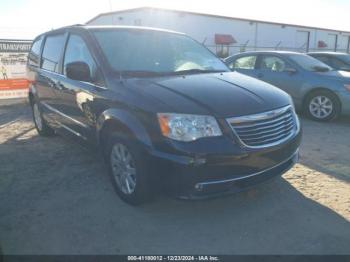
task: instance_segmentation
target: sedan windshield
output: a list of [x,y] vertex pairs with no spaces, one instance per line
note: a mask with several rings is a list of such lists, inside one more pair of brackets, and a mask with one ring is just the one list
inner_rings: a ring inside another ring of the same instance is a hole
[[297,54],[292,54],[294,55],[289,55],[289,58],[305,70],[310,71],[325,72],[333,70],[332,68],[318,60],[312,57],[307,55]]
[[337,57],[346,63],[350,65],[350,55],[344,55],[346,54],[342,55],[340,55]]
[[130,29],[96,29],[92,31],[96,38],[112,69],[117,72],[122,72],[126,74],[134,74],[140,76],[152,76],[168,74],[190,74],[201,73],[230,71],[225,64],[208,50],[204,47],[189,37],[184,35],[159,31]]

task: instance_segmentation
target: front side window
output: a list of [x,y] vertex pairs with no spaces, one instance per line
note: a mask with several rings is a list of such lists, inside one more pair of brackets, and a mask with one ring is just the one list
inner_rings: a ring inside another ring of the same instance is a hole
[[58,73],[59,71],[59,63],[60,59],[64,46],[65,39],[65,35],[63,34],[56,34],[58,35],[47,36],[44,47],[42,57],[42,68],[50,71]]
[[277,72],[282,72],[285,70],[286,66],[285,62],[280,58],[275,56],[263,56],[261,62],[260,69],[265,70],[267,70]]
[[103,52],[113,70],[120,72],[149,72],[167,74],[183,72],[229,71],[225,64],[207,49],[192,39],[184,35],[158,31],[144,30],[136,30],[108,29],[98,30],[94,29],[93,33]]
[[347,68],[346,69],[350,68],[350,65],[346,63],[340,59],[338,58],[334,58],[333,60],[332,58],[332,63],[334,68],[340,69],[345,68],[343,69]]
[[340,59],[346,63],[346,64],[350,65],[350,55],[342,55],[338,58]]
[[290,59],[305,70],[310,71],[316,71],[323,72],[332,70],[333,69],[324,63],[310,56],[301,54],[293,54],[288,56]]
[[40,36],[40,37],[36,39],[33,43],[30,51],[28,55],[28,61],[29,65],[36,66],[36,67],[39,66],[39,61],[41,46],[43,38],[43,37]]
[[91,76],[95,76],[96,72],[96,66],[91,54],[85,42],[80,36],[76,35],[71,35],[69,38],[66,49],[65,53],[63,69],[64,73],[64,75],[67,75],[66,70],[67,64],[74,62],[82,62],[86,63],[89,67]]
[[331,66],[331,63],[329,58],[325,56],[319,56],[315,57],[315,58],[328,65]]
[[229,65],[230,69],[248,69],[252,70],[255,68],[255,64],[257,59],[257,56],[247,56],[239,58]]

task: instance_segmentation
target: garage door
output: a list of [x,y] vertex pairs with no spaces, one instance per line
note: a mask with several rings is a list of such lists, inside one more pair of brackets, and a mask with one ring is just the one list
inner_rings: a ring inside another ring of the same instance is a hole
[[327,47],[329,50],[336,50],[337,39],[337,35],[335,34],[328,34],[328,38]]
[[296,51],[304,52],[308,52],[309,46],[309,34],[311,34],[307,31],[297,31],[296,36]]
[[350,36],[348,35],[342,35],[344,36],[340,36],[338,43],[337,51],[338,50],[340,52],[349,52]]

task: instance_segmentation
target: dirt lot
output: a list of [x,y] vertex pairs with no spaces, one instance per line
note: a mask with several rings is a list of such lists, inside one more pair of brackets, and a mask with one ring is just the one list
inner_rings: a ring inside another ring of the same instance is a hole
[[24,104],[0,107],[0,244],[5,254],[157,254],[161,253],[182,254],[190,253],[213,254],[350,254],[350,119],[344,119],[331,123],[316,123],[302,118],[304,136],[300,164],[282,177],[261,185],[252,190],[228,197],[205,201],[181,201],[164,196],[149,204],[138,208],[128,206],[118,199],[110,183],[100,157],[79,147],[60,137],[44,138],[38,136],[32,124],[28,106]]

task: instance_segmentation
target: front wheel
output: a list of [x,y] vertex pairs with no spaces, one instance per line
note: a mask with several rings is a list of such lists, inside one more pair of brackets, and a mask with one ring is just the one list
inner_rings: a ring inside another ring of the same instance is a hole
[[308,117],[314,120],[321,121],[329,121],[334,119],[339,116],[341,108],[340,103],[338,99],[335,94],[331,93],[332,92],[321,90],[323,91],[312,92],[307,98],[304,107],[304,111]]
[[109,166],[109,171],[112,181],[117,193],[120,197],[123,200],[129,204],[134,205],[138,205],[150,200],[151,195],[150,186],[150,168],[146,158],[147,158],[140,146],[136,142],[129,138],[123,138],[116,133],[112,134],[106,146],[106,150],[107,162]]

